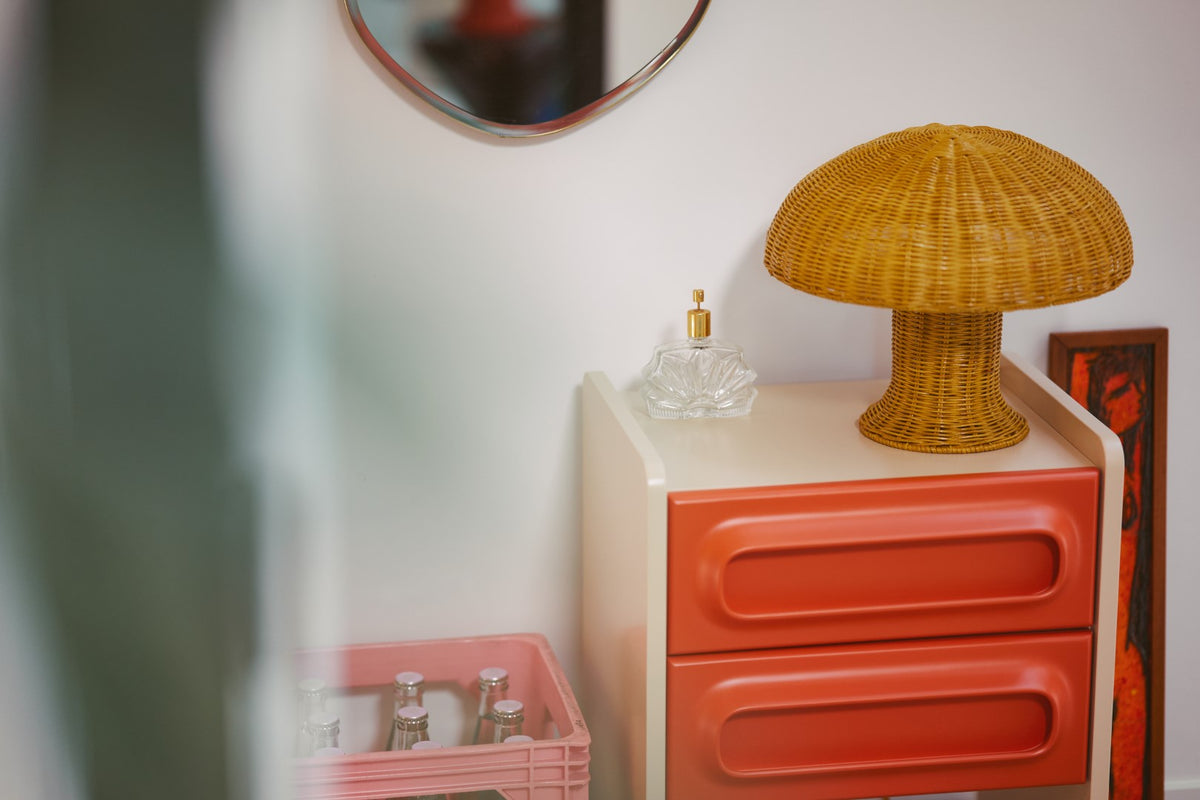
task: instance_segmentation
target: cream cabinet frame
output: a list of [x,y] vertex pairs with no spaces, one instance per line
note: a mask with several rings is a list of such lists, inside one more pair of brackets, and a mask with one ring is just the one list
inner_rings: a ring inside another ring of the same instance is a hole
[[592,733],[592,785],[594,796],[612,800],[663,800],[666,795],[667,599],[667,496],[676,491],[1095,466],[1101,476],[1097,561],[1089,779],[1082,784],[982,792],[990,800],[1100,800],[1107,797],[1111,719],[1123,457],[1118,438],[1032,366],[1010,355],[1002,359],[1001,382],[1006,399],[1030,421],[1031,433],[1025,441],[1003,450],[967,455],[932,455],[893,450],[861,437],[854,424],[859,413],[884,391],[885,381],[864,381],[762,386],[753,413],[745,418],[683,421],[650,419],[635,392],[617,392],[603,373],[588,373],[583,380],[582,555],[582,618],[581,705]]

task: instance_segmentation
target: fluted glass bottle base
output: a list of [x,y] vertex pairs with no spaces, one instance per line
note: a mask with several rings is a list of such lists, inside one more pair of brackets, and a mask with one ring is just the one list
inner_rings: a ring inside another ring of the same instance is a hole
[[705,337],[689,339],[661,346],[656,349],[651,360],[643,369],[644,382],[641,391],[649,415],[654,418],[677,419],[736,417],[750,413],[757,391],[753,385],[757,374],[745,363],[741,347]]

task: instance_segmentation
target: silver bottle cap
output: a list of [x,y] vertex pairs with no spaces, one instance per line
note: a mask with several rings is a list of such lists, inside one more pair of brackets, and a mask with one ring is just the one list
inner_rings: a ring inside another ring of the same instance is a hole
[[502,743],[509,744],[530,743],[534,741],[533,737],[523,734],[517,734],[506,737]]
[[325,692],[327,687],[325,681],[319,678],[309,677],[299,681],[297,685],[297,689],[301,694],[310,695],[315,695]]
[[497,723],[516,720],[523,717],[523,703],[517,700],[509,699],[497,701],[493,707],[494,715]]
[[307,725],[309,729],[315,732],[331,731],[340,727],[340,718],[336,713],[328,711],[318,711],[308,717]]
[[413,671],[404,671],[394,675],[394,688],[399,689],[407,689],[421,686],[424,682],[424,677],[422,673]]
[[508,679],[508,672],[504,668],[498,667],[487,667],[479,671],[479,682],[481,687],[496,686],[507,683]]
[[412,745],[411,750],[425,750],[442,749],[443,745],[438,742],[430,740],[416,742]]
[[395,716],[397,723],[403,728],[412,730],[426,727],[428,723],[428,714],[425,708],[418,706],[408,706],[397,709]]
[[314,751],[313,755],[316,757],[335,757],[345,755],[344,749],[337,747],[323,747]]

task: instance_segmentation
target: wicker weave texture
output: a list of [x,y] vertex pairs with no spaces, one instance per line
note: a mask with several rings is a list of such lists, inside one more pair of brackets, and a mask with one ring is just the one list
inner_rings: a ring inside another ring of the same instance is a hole
[[930,125],[893,132],[853,148],[808,174],[786,197],[770,228],[763,262],[775,278],[805,292],[839,301],[904,310],[951,312],[1015,310],[1072,302],[1102,294],[1121,284],[1130,274],[1133,258],[1131,235],[1118,204],[1096,178],[1066,156],[1019,134],[990,127]]
[[937,313],[893,311],[892,377],[884,396],[869,407],[859,419],[859,430],[864,436],[891,447],[919,452],[959,454],[981,452],[1012,446],[1028,434],[1028,422],[1005,402],[1000,390],[999,372],[1002,313]]

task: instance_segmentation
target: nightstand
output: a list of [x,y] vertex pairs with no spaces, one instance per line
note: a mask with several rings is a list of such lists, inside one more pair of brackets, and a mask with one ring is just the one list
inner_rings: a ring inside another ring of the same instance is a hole
[[1001,377],[1005,398],[1031,423],[1029,438],[1007,449],[968,455],[933,455],[894,450],[860,436],[855,419],[885,389],[883,380],[763,386],[749,417],[683,421],[650,419],[637,392],[617,392],[603,374],[589,373],[583,384],[583,637],[581,703],[592,733],[592,783],[596,797],[685,800],[805,800],[979,790],[989,797],[1100,799],[1107,795],[1121,482],[1122,454],[1116,437],[1029,365],[1005,357]]

